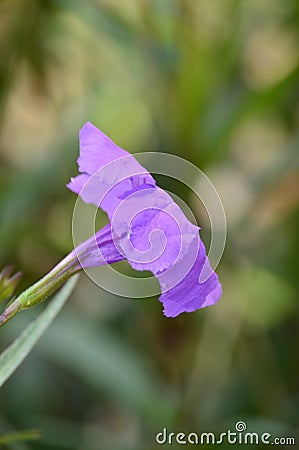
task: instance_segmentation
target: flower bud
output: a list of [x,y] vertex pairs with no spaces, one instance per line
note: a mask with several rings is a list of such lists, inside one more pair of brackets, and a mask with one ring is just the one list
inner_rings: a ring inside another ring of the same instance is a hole
[[8,300],[12,296],[14,291],[22,276],[22,272],[18,272],[12,276],[10,276],[13,270],[13,266],[7,266],[3,268],[3,269],[0,273],[0,301]]

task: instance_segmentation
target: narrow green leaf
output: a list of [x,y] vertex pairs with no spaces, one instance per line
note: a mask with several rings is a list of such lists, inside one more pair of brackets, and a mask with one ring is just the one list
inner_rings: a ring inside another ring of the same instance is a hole
[[75,285],[78,276],[75,276],[69,280],[59,292],[55,296],[45,311],[42,312],[38,318],[25,329],[23,333],[19,335],[16,339],[0,356],[0,388],[4,383],[10,377],[23,361],[46,330],[59,312],[70,295]]
[[0,445],[2,445],[7,444],[11,442],[22,441],[30,440],[39,438],[40,436],[40,432],[36,430],[24,430],[24,431],[12,433],[1,436],[0,437]]

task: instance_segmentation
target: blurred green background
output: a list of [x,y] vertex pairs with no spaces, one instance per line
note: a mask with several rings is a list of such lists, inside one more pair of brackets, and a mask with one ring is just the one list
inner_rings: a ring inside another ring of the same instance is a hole
[[[159,447],[154,436],[165,427],[171,432],[220,432],[233,429],[238,420],[246,421],[248,431],[267,432],[281,436],[298,436],[299,408],[298,310],[299,198],[299,4],[296,0],[0,0],[0,267],[11,263],[24,274],[19,291],[41,277],[72,249],[71,220],[76,197],[64,187],[70,176],[77,174],[78,130],[89,119],[123,147],[133,152],[160,151],[183,156],[206,172],[216,186],[225,207],[228,225],[228,239],[224,256],[217,270],[223,286],[223,298],[217,306],[173,319],[163,318],[158,300],[132,300],[117,297],[99,289],[83,274],[68,304],[27,359],[0,391],[0,436],[26,430],[40,430],[41,438],[28,441],[13,441],[2,446],[8,449],[149,450]],[[161,184],[188,202],[201,225],[203,239],[209,245],[209,223],[200,206],[183,186],[161,179]],[[0,344],[2,350],[40,310],[36,309],[20,314],[0,331]]]

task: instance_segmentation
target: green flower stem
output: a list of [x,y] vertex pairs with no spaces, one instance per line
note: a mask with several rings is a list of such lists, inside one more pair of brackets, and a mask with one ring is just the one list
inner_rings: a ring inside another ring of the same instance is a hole
[[46,275],[44,277],[21,293],[17,298],[10,303],[0,317],[0,327],[10,320],[13,317],[21,310],[35,306],[47,299],[52,294],[73,275],[79,271],[80,267],[78,264],[78,260],[74,252],[73,252],[65,258]]

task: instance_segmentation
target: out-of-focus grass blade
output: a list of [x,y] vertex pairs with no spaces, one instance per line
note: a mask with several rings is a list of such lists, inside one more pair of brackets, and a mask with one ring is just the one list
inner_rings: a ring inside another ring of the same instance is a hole
[[75,11],[80,17],[84,19],[89,26],[93,27],[96,33],[100,32],[105,34],[118,42],[118,44],[133,44],[139,32],[134,27],[134,23],[131,23],[125,19],[123,15],[119,13],[118,9],[114,7],[104,3],[101,4],[95,1],[85,2],[81,0],[64,0],[63,3],[64,8],[71,10],[73,12]]
[[71,314],[61,320],[56,321],[38,350],[45,355],[80,377],[84,382],[102,395],[107,392],[123,404],[145,414],[147,418],[153,421],[166,420],[171,421],[172,408],[168,401],[167,396],[163,397],[159,392],[159,384],[154,374],[150,372],[139,354],[133,351],[123,342],[103,327],[99,329],[83,317],[79,318]]
[[0,356],[0,388],[4,383],[10,377],[23,361],[46,330],[59,312],[70,295],[74,287],[77,280],[77,276],[75,276],[65,284],[65,285],[55,296],[45,311],[41,313],[39,317],[25,329],[25,331],[21,334],[16,339]]
[[7,444],[12,442],[30,440],[35,439],[40,437],[40,432],[36,430],[26,430],[24,431],[11,433],[0,436],[0,445],[2,445]]

